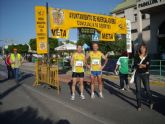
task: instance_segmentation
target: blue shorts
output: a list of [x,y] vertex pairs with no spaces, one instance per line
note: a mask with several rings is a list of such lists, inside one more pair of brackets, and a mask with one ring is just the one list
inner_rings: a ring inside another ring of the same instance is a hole
[[102,71],[91,71],[91,75],[94,76],[98,76],[102,75]]

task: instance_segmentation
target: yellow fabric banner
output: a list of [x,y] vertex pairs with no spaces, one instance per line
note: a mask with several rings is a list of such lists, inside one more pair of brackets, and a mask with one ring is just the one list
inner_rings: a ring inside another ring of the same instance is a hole
[[47,39],[48,39],[47,34],[47,18],[46,7],[42,6],[36,6],[35,9],[36,25],[36,35],[37,49],[37,53],[40,54],[45,54],[48,52],[47,48],[48,50],[47,43],[48,42]]
[[[120,33],[125,34],[127,33],[126,28],[126,22],[125,18],[118,18],[111,16],[102,15],[76,11],[68,10],[63,9],[49,8],[50,20],[50,26],[52,34],[53,34],[53,31],[61,29],[67,31],[66,35],[63,36],[63,38],[68,38],[68,30],[71,28],[77,28],[81,27],[94,28],[99,32],[101,33],[101,35],[100,40],[105,41],[113,41],[115,40],[114,35],[116,33]],[[56,38],[56,35],[52,35],[52,37]],[[124,24],[125,26],[123,26]]]

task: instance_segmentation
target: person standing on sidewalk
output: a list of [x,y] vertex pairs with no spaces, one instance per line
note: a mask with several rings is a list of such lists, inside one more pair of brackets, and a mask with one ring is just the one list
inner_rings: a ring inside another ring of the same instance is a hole
[[148,55],[148,51],[147,47],[144,43],[140,45],[138,52],[138,57],[137,55],[134,59],[134,68],[136,69],[135,78],[136,91],[137,105],[137,110],[140,111],[141,111],[141,103],[142,105],[141,98],[142,97],[141,94],[142,90],[140,89],[142,89],[141,84],[141,80],[143,84],[149,101],[150,109],[154,108],[153,107],[152,96],[150,89],[149,82],[149,74],[150,60]]
[[10,55],[10,54],[11,53],[7,52],[5,60],[6,68],[7,66],[8,75],[8,79],[10,79],[14,78],[14,72],[11,66]]
[[[94,79],[97,79],[98,83],[99,90],[99,94],[100,98],[104,98],[103,96],[102,89],[103,91],[102,75],[102,70],[105,66],[107,62],[107,58],[102,52],[98,50],[99,48],[98,44],[97,43],[93,43],[92,45],[93,51],[90,51],[88,55],[87,53],[86,59],[87,61],[90,57],[90,65],[87,64],[87,67],[90,68],[91,74],[91,97],[92,99],[95,98],[95,93],[94,95],[95,87],[95,82],[96,80]],[[105,60],[103,65],[102,67],[101,60],[103,59]]]
[[13,54],[12,52],[10,56],[11,66],[14,71],[14,74],[16,82],[19,83],[19,69],[22,63],[22,56],[18,53],[16,48],[15,47],[13,51],[15,52]]
[[72,73],[72,81],[73,79],[72,87],[72,91],[71,100],[75,100],[75,89],[77,81],[78,77],[79,78],[80,86],[80,93],[81,91],[80,96],[80,97],[83,101],[85,98],[85,97],[83,93],[84,86],[83,81],[84,83],[84,70],[85,56],[82,52],[82,47],[81,45],[77,45],[77,52],[74,53],[71,59]]
[[129,91],[128,75],[128,59],[127,52],[126,51],[122,53],[122,55],[118,60],[116,65],[115,72],[117,75],[117,70],[119,70],[120,85],[121,90],[125,90],[124,85],[124,81],[126,84],[126,90]]

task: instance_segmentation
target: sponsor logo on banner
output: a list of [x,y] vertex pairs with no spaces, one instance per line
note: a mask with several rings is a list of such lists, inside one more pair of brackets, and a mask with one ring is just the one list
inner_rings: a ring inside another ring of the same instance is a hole
[[53,9],[52,13],[53,17],[53,22],[58,25],[62,25],[64,21],[64,11],[63,13],[62,9]]
[[126,23],[126,19],[124,18],[117,18],[117,29],[119,29],[115,32],[118,34],[126,34],[127,32]]

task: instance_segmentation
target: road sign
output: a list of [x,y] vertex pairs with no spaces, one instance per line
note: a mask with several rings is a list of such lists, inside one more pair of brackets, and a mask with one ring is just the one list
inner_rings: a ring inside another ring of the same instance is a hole
[[96,31],[95,30],[95,34],[92,35],[92,41],[99,41],[100,37],[100,34]]
[[95,29],[93,28],[79,28],[79,33],[82,34],[94,34],[95,33]]

